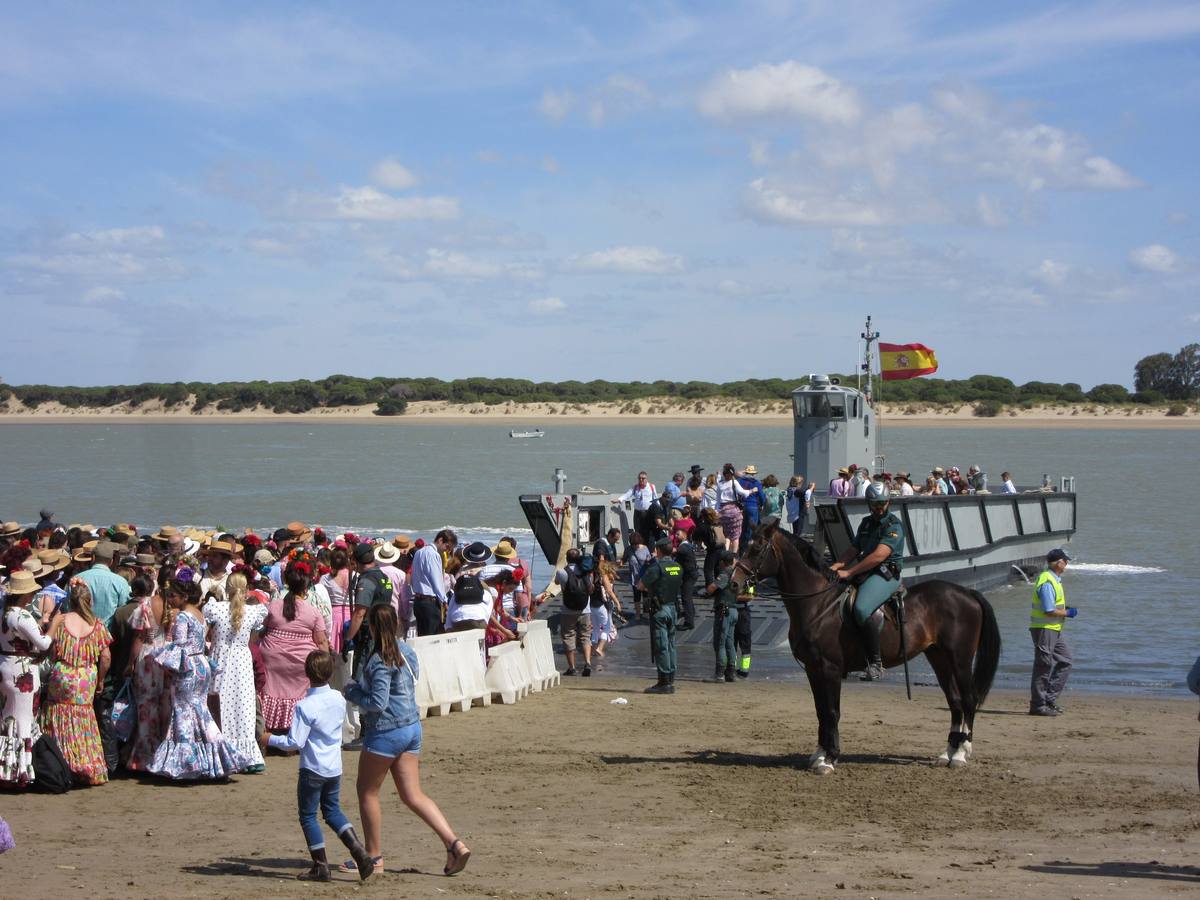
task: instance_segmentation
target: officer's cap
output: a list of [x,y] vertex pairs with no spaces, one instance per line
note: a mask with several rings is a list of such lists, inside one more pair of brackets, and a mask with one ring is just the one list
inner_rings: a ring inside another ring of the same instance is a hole
[[1046,558],[1048,563],[1051,563],[1062,560],[1070,561],[1071,559],[1063,549],[1059,548],[1056,548],[1049,551]]
[[655,549],[668,550],[674,549],[670,538],[662,538],[655,543]]

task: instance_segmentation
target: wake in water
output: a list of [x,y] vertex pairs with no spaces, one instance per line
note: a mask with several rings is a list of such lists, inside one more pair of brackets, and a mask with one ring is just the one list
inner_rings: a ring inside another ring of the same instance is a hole
[[1158,574],[1166,572],[1164,568],[1149,566],[1140,566],[1112,563],[1074,563],[1070,564],[1069,571],[1074,572],[1131,575]]

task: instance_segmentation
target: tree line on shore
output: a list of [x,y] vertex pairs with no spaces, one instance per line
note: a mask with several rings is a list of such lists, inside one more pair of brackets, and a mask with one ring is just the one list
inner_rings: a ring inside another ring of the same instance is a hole
[[[215,410],[233,412],[264,409],[277,413],[304,413],[314,409],[375,404],[377,416],[401,415],[413,401],[447,401],[454,404],[557,403],[576,405],[599,403],[629,404],[646,399],[773,401],[787,400],[793,390],[809,379],[752,379],[721,383],[698,381],[611,382],[606,380],[549,382],[509,378],[469,378],[446,381],[434,378],[365,378],[337,374],[320,380],[226,382],[150,383],[93,387],[34,385],[0,385],[0,403],[14,398],[29,410],[54,401],[68,408],[138,407],[156,402],[168,410]],[[978,415],[996,415],[1003,407],[1087,403],[1106,406],[1131,403],[1154,405],[1195,399],[1200,392],[1199,345],[1188,345],[1175,356],[1160,354],[1141,360],[1135,370],[1135,392],[1117,384],[1099,384],[1086,391],[1079,384],[1032,381],[1021,385],[1001,376],[976,375],[966,379],[921,378],[887,383],[880,396],[885,402],[943,406],[974,404]],[[854,384],[854,376],[839,376],[844,384]]]

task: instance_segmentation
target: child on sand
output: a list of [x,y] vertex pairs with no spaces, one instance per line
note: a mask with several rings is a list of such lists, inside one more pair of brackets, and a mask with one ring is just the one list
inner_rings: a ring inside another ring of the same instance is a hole
[[340,809],[339,800],[342,771],[342,727],[346,706],[344,697],[328,685],[334,669],[334,656],[327,651],[313,650],[305,658],[305,672],[310,684],[305,696],[297,702],[289,734],[267,736],[264,730],[258,738],[264,750],[269,746],[282,750],[300,752],[298,795],[299,817],[313,864],[308,871],[297,876],[299,880],[325,882],[332,880],[322,831],[317,821],[318,805],[326,823],[349,849],[362,881],[373,874],[374,866],[352,825]]

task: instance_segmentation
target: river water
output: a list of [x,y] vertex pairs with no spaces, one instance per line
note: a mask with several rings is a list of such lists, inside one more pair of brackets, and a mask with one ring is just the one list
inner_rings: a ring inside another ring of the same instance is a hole
[[[726,461],[757,465],[761,474],[790,475],[791,432],[789,426],[560,425],[547,421],[543,440],[509,440],[510,423],[481,425],[272,423],[268,424],[7,424],[0,428],[0,516],[29,524],[47,506],[62,523],[132,521],[143,527],[170,524],[267,530],[296,519],[334,531],[429,534],[446,525],[466,536],[494,541],[503,532],[517,537],[524,557],[534,545],[516,501],[518,494],[551,490],[554,467],[564,467],[570,491],[583,485],[624,491],[643,467],[661,488],[672,472],[698,464],[711,471]],[[1082,689],[1181,693],[1186,672],[1200,650],[1196,618],[1198,554],[1185,516],[1192,474],[1185,464],[1200,457],[1200,431],[909,427],[886,430],[887,468],[926,472],[934,465],[981,465],[997,486],[1001,470],[1011,470],[1018,484],[1039,484],[1043,474],[1077,476],[1079,526],[1064,587],[1081,614],[1067,626],[1076,662],[1071,684]],[[1030,589],[1023,584],[990,591],[1006,641],[999,681],[1012,687],[1027,683],[1031,654],[1027,629]],[[537,555],[534,583],[545,583],[548,567]]]

